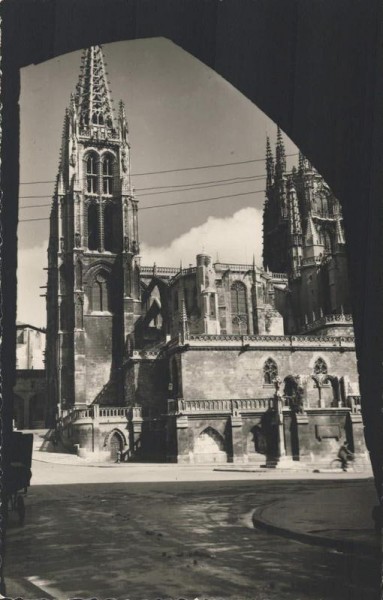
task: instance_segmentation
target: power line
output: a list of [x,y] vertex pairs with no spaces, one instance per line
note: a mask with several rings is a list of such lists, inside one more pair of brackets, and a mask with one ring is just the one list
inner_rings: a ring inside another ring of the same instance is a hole
[[[159,191],[149,192],[145,194],[138,194],[136,198],[142,198],[148,196],[195,190],[208,189],[212,187],[224,187],[232,185],[236,185],[258,180],[265,179],[265,176],[256,176],[252,177],[250,176],[245,178],[236,178],[224,180],[220,180],[224,183],[216,182],[205,182],[207,185],[203,185],[204,182],[194,184],[188,184],[189,187],[177,186],[179,185],[159,186],[167,189]],[[24,206],[19,206],[19,210],[51,206],[50,202],[45,204]],[[39,198],[52,197],[50,196],[20,196],[20,199],[31,198]],[[151,190],[156,188],[147,188]]]
[[[214,168],[224,167],[228,166],[237,165],[248,164],[256,162],[262,162],[266,161],[264,156],[263,158],[251,159],[244,161],[236,161],[225,163],[205,165],[173,169],[160,170],[156,171],[139,173],[133,173],[130,175],[134,177],[138,176],[142,176],[176,172],[196,170]],[[55,180],[39,181],[32,181],[20,182],[20,185],[45,184],[46,183],[56,183],[56,178]],[[300,153],[293,153],[289,154],[284,155],[288,157],[298,156]]]
[[[194,200],[182,202],[168,203],[160,205],[154,205],[140,208],[140,211],[159,208],[163,208],[171,206],[175,206],[207,202],[223,199],[251,195],[260,193],[264,194],[266,190],[255,190],[255,191],[239,193],[220,196],[216,197]],[[45,221],[50,219],[50,217],[46,217],[44,218],[39,218],[23,219],[19,220],[19,223],[24,222]]]

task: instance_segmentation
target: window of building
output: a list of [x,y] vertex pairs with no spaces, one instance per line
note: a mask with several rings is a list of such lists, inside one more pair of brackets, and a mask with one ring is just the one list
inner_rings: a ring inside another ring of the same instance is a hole
[[321,374],[327,374],[328,372],[328,370],[326,362],[320,357],[315,361],[313,372],[318,375]]
[[110,312],[111,308],[110,303],[110,297],[108,281],[107,275],[103,272],[99,272],[96,276],[93,283],[92,290],[92,310],[100,312]]
[[113,251],[115,246],[115,242],[113,232],[113,217],[115,208],[112,203],[108,202],[105,207],[104,212],[104,246],[105,250],[109,251]]
[[110,156],[104,158],[102,166],[103,188],[103,194],[107,195],[111,195],[113,191],[113,187],[112,160]]
[[88,157],[86,163],[86,175],[87,189],[87,193],[93,194],[97,194],[97,181],[98,177],[97,168],[98,167],[97,162],[97,156],[92,152]]
[[272,384],[275,379],[278,375],[278,368],[276,362],[271,358],[269,358],[265,363],[263,369],[264,379],[264,383],[267,384]]
[[246,287],[242,282],[236,281],[231,287],[231,305],[232,327],[233,334],[234,333],[244,334],[248,332],[247,301],[246,303]]
[[98,206],[93,203],[88,206],[87,224],[88,226],[88,250],[98,250],[98,239],[99,229],[98,224],[99,226],[98,219]]

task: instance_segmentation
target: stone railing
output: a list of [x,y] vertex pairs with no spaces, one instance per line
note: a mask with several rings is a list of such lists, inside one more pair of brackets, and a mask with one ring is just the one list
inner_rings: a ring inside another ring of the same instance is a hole
[[303,331],[311,331],[317,329],[321,327],[333,325],[347,325],[352,326],[353,322],[352,315],[348,314],[333,314],[331,315],[326,315],[310,323],[308,323],[304,326]]
[[251,399],[241,399],[237,400],[225,399],[221,400],[217,399],[209,400],[194,400],[176,399],[168,400],[168,410],[169,414],[208,413],[227,413],[232,414],[237,411],[240,412],[253,411],[255,412],[264,411],[272,407],[274,402],[273,398],[253,398]]
[[86,408],[74,408],[66,415],[59,420],[59,425],[64,428],[69,426],[71,424],[83,421],[96,420],[102,423],[109,419],[120,421],[126,419],[131,409],[128,407],[102,406],[94,405]]
[[99,410],[99,417],[124,417],[128,415],[129,408],[125,407],[100,407]]
[[155,274],[162,275],[173,276],[177,274],[179,272],[179,268],[175,267],[159,267],[152,265],[154,266],[144,266],[140,267],[140,271],[142,275],[151,275]]
[[187,343],[192,347],[214,346],[225,347],[239,347],[248,350],[252,348],[268,348],[276,346],[295,350],[303,348],[325,347],[350,349],[354,347],[354,336],[317,336],[313,335],[289,336],[258,335],[212,334],[190,334],[187,339]]

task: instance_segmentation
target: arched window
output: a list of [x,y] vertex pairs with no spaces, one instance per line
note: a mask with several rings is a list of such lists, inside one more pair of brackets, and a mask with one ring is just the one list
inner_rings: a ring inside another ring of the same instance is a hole
[[98,206],[93,203],[88,206],[87,224],[88,226],[88,250],[98,250],[98,241],[99,233],[98,228],[99,230],[98,223]]
[[97,181],[98,177],[97,168],[98,167],[97,162],[97,157],[94,153],[90,153],[88,157],[86,163],[86,175],[87,189],[87,193],[93,194],[97,194]]
[[314,365],[313,371],[315,375],[323,374],[327,374],[328,372],[328,370],[326,362],[320,357],[316,360],[316,361]]
[[103,161],[102,166],[103,188],[103,194],[107,195],[111,195],[113,192],[113,177],[112,168],[113,164],[112,161],[112,157],[106,156]]
[[232,327],[232,332],[235,333],[244,334],[248,332],[247,301],[246,303],[246,286],[241,282],[236,280],[231,287],[231,305]]
[[104,272],[99,272],[96,276],[93,283],[92,290],[92,310],[95,311],[106,312],[104,311],[110,312],[111,310],[110,296],[107,276]]
[[75,306],[75,327],[78,329],[83,329],[83,302],[81,298],[77,298]]
[[108,202],[104,209],[104,246],[105,250],[109,251],[113,251],[115,247],[115,242],[113,232],[113,217],[115,208],[112,203]]
[[76,262],[75,273],[76,285],[76,289],[81,289],[82,287],[82,264],[81,260],[78,259]]
[[272,384],[278,375],[278,368],[276,363],[272,358],[268,358],[264,365],[263,370],[264,379],[264,383],[268,384]]

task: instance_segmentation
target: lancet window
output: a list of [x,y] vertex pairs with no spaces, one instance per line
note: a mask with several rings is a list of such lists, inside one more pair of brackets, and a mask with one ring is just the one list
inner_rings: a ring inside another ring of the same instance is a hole
[[275,379],[278,375],[278,368],[276,362],[271,358],[270,358],[266,360],[266,361],[263,368],[264,382],[266,384],[272,384]]
[[97,185],[98,175],[97,171],[98,165],[97,157],[94,153],[90,153],[86,161],[86,185],[87,193],[92,194],[96,194],[98,190],[97,189]]
[[246,303],[246,286],[241,282],[236,280],[231,287],[231,306],[232,328],[232,332],[235,333],[244,334],[248,332],[247,301]]
[[105,311],[111,312],[110,292],[109,287],[109,283],[107,275],[103,272],[98,272],[93,282],[92,289],[92,311],[106,312]]
[[113,232],[113,217],[115,208],[112,203],[108,202],[105,207],[104,212],[104,246],[105,250],[109,251],[113,251],[115,246],[115,242]]
[[87,216],[88,238],[88,250],[98,250],[99,227],[98,212],[98,208],[97,204],[91,203],[88,207]]
[[113,162],[111,156],[106,156],[103,161],[102,166],[103,190],[103,195],[111,195],[113,192]]

